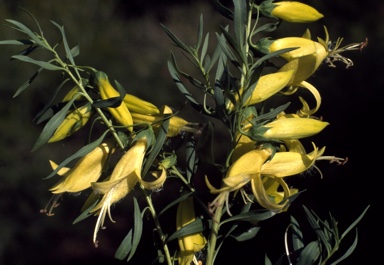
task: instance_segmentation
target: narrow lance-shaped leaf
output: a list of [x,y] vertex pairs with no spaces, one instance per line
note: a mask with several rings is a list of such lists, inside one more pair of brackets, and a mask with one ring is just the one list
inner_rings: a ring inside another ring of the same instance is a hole
[[35,64],[45,69],[50,70],[64,70],[64,68],[59,66],[57,66],[48,62],[36,60],[31,58],[27,56],[21,55],[13,55],[12,58],[22,61],[30,63]]
[[46,44],[42,42],[38,36],[27,27],[23,24],[17,21],[12,20],[10,19],[6,19],[6,21],[14,25],[18,28],[24,33],[28,35],[35,43],[43,48],[48,49],[49,49],[46,45]]
[[28,88],[38,75],[43,69],[44,68],[39,68],[24,84],[19,87],[13,96],[13,98],[17,97],[20,94],[26,89]]
[[131,249],[128,257],[127,260],[128,261],[132,258],[136,251],[138,245],[140,241],[142,235],[143,225],[143,220],[139,205],[136,197],[133,197],[134,207],[134,225],[132,243],[132,247]]
[[73,66],[75,65],[74,58],[73,60],[72,54],[67,41],[66,36],[64,29],[64,27],[51,20],[51,24],[52,23],[60,30],[62,37],[62,39],[66,54],[66,56]]

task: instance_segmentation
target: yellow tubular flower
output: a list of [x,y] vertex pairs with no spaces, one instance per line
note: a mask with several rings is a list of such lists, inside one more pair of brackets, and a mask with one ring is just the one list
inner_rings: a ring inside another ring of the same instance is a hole
[[325,152],[325,147],[319,150],[313,143],[314,149],[312,152],[307,154],[299,152],[277,152],[270,161],[262,165],[261,173],[264,175],[279,178],[296,175],[302,173],[308,169],[313,166],[317,158],[321,156]]
[[272,15],[276,17],[291,23],[308,23],[316,21],[324,17],[324,15],[320,13],[314,8],[310,6],[300,2],[294,1],[282,1],[278,2],[273,2],[274,7],[271,12]]
[[284,115],[273,121],[263,126],[269,129],[262,135],[265,137],[271,139],[299,139],[311,136],[316,134],[322,131],[330,123],[311,118],[302,118],[297,115],[291,114],[293,115]]
[[[110,83],[107,75],[103,71],[98,71],[95,75],[95,83],[98,88],[100,93],[101,99],[106,100],[112,98],[120,97],[119,93]],[[116,120],[120,124],[127,127],[128,130],[132,131],[133,120],[130,112],[127,106],[121,102],[120,106],[114,107],[108,107],[108,110],[111,114]]]
[[219,193],[224,191],[228,192],[235,191],[239,189],[245,185],[250,181],[253,174],[260,174],[262,166],[272,153],[272,149],[268,148],[266,149],[261,149],[253,150],[248,152],[243,155],[233,163],[227,172],[226,176],[223,180],[223,186],[219,189],[214,188],[209,182],[207,176],[205,179],[207,185],[211,193]]
[[[63,177],[56,185],[49,189],[53,194],[57,194],[65,192],[79,192],[88,188],[91,186],[91,183],[97,181],[101,175],[107,158],[113,147],[113,143],[110,141],[101,144],[89,153],[83,157],[76,163],[74,167],[70,169],[65,167],[60,169],[57,174]],[[52,161],[50,161],[51,166],[54,171],[58,165]]]
[[135,96],[130,94],[126,94],[124,97],[123,101],[130,111],[131,112],[139,113],[140,114],[155,115],[160,114],[160,111],[156,106],[149,102],[141,99]]
[[72,111],[71,111],[55,131],[51,138],[48,141],[48,143],[56,142],[64,139],[68,137],[81,128],[87,123],[93,112],[92,109],[91,104],[87,104]]
[[278,70],[278,72],[283,72],[288,71],[293,69],[294,73],[291,79],[288,83],[288,85],[297,85],[303,81],[309,78],[318,68],[323,60],[328,56],[328,52],[324,46],[317,42],[312,42],[315,46],[315,53],[310,54],[295,58],[294,58],[289,61]]
[[318,54],[327,53],[324,47],[319,43],[306,38],[298,37],[286,37],[273,41],[269,47],[269,52],[273,52],[288,48],[298,48],[296,49],[279,55],[283,58],[289,61],[293,59],[301,57],[312,54]]
[[99,215],[96,225],[93,238],[94,243],[96,243],[96,238],[98,230],[103,227],[106,213],[108,213],[110,220],[114,222],[110,213],[110,206],[117,202],[126,196],[134,187],[141,178],[142,165],[147,147],[147,138],[143,137],[136,140],[134,144],[120,159],[112,172],[110,177],[107,181],[99,182],[93,182],[91,185],[95,193],[103,194],[101,201],[90,211]]
[[[191,234],[183,236],[178,238],[178,242],[180,250],[178,257],[178,265],[190,265],[194,257],[194,253],[198,252],[204,248],[207,242],[206,239],[202,233],[194,233],[196,234]],[[176,219],[176,226],[177,230],[178,230],[187,225],[191,223],[196,220],[193,201],[193,197],[189,197],[178,204]]]

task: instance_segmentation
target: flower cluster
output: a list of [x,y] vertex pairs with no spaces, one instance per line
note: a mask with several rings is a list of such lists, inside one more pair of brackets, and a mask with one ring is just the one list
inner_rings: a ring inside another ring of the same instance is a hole
[[[193,46],[186,45],[163,24],[163,29],[177,47],[183,50],[203,77],[203,81],[179,68],[174,54],[168,64],[169,72],[177,87],[194,109],[208,121],[204,124],[198,124],[185,120],[177,111],[166,105],[159,108],[152,103],[128,93],[119,82],[111,82],[107,73],[88,66],[77,66],[74,59],[78,54],[77,47],[69,48],[63,28],[54,22],[62,34],[66,60],[62,60],[57,49],[58,45],[51,46],[41,33],[35,33],[18,21],[6,20],[28,36],[29,40],[0,42],[0,44],[21,44],[30,46],[20,55],[13,55],[14,59],[35,64],[44,70],[59,70],[66,79],[58,87],[67,91],[61,99],[56,92],[52,92],[52,100],[37,116],[38,123],[47,122],[33,148],[35,150],[48,143],[71,141],[80,135],[79,131],[87,131],[89,140],[85,146],[59,164],[50,161],[53,172],[46,178],[59,176],[59,180],[49,190],[53,197],[43,212],[51,216],[59,198],[65,194],[89,191],[89,195],[76,222],[91,216],[97,216],[93,237],[94,245],[98,244],[97,235],[104,226],[107,213],[112,223],[111,206],[124,199],[136,189],[144,195],[147,205],[142,207],[133,193],[134,214],[134,226],[122,242],[115,256],[120,259],[131,259],[141,238],[142,214],[148,210],[152,216],[161,247],[159,251],[168,264],[175,262],[181,265],[199,264],[195,253],[203,253],[205,264],[212,265],[220,248],[216,247],[217,240],[224,240],[233,231],[227,231],[227,236],[220,237],[221,224],[234,220],[253,222],[270,218],[287,210],[301,192],[289,183],[289,178],[302,173],[313,167],[321,174],[315,162],[322,160],[343,164],[347,159],[325,155],[325,147],[319,147],[312,141],[304,141],[326,129],[330,124],[316,115],[321,106],[320,92],[310,81],[313,74],[323,65],[335,66],[335,62],[340,61],[350,67],[354,63],[340,54],[345,51],[360,50],[367,45],[367,41],[340,47],[341,39],[337,40],[333,49],[325,26],[325,38],[312,39],[309,28],[302,35],[273,39],[265,35],[271,31],[277,31],[281,23],[312,23],[324,17],[314,8],[301,2],[267,0],[257,4],[252,0],[234,0],[233,10],[216,2],[225,17],[231,20],[233,27],[221,27],[221,32],[216,34],[218,47],[209,55],[209,34],[203,37],[203,16],[200,20],[197,43]],[[161,190],[171,176],[179,181],[180,193],[163,209],[156,209],[152,202],[153,192],[161,194]],[[177,206],[175,232],[169,236],[164,233],[158,216]],[[46,49],[53,58],[47,62],[32,59],[28,56],[36,47]],[[218,133],[213,121],[218,122],[226,128],[227,142],[214,142],[214,135]],[[306,251],[296,248],[299,259],[300,251],[314,260],[328,259],[332,253],[324,257],[317,251]],[[225,161],[215,158],[215,149],[224,147]],[[201,92],[203,103],[189,91],[189,85]],[[170,250],[167,243],[174,239],[178,240],[178,249]],[[171,143],[174,138],[183,141],[186,148]],[[200,215],[210,219],[209,225],[204,227]],[[185,161],[179,161],[179,152],[184,152]],[[17,95],[24,91],[24,87],[16,91]],[[302,95],[309,95],[314,98],[310,100]],[[315,102],[313,107],[307,102]]]

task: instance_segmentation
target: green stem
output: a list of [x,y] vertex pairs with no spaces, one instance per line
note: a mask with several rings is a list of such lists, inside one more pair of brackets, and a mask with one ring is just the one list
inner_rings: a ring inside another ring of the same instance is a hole
[[214,216],[212,220],[212,226],[208,243],[207,256],[206,265],[213,265],[214,263],[216,249],[217,237],[219,232],[220,224],[223,208],[225,204],[226,197],[228,196],[228,192],[224,192],[219,195],[218,199],[215,203],[217,208],[216,208]]
[[150,196],[142,185],[140,185],[141,188],[144,194],[153,220],[155,224],[156,230],[160,238],[162,245],[167,264],[170,265],[172,265],[172,261],[168,247],[168,246],[165,242],[166,237],[163,232],[155,209],[152,203]]

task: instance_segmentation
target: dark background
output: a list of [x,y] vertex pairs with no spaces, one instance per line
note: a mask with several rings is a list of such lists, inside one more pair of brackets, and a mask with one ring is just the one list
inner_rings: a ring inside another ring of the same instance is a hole
[[[338,221],[341,234],[360,214],[367,206],[371,206],[365,217],[358,225],[359,242],[356,251],[343,264],[378,264],[382,258],[381,199],[381,170],[382,131],[381,126],[383,77],[382,72],[384,39],[384,3],[378,0],[355,2],[346,0],[332,1],[302,1],[311,4],[326,16],[317,24],[288,26],[283,34],[299,36],[306,27],[310,28],[313,36],[323,37],[323,25],[327,26],[332,39],[344,36],[344,44],[363,41],[368,38],[370,43],[364,51],[346,53],[356,64],[347,70],[341,63],[336,69],[323,66],[311,80],[321,93],[323,102],[318,114],[331,124],[314,140],[318,146],[327,145],[326,154],[349,158],[349,162],[341,167],[321,161],[317,163],[325,176],[321,180],[318,174],[307,174],[295,180],[300,187],[307,189],[288,212],[269,221],[256,238],[248,242],[240,243],[229,241],[225,244],[217,264],[231,261],[246,264],[261,264],[265,252],[274,261],[283,251],[283,234],[290,213],[305,224],[301,203],[313,210],[323,219],[327,219],[330,212]],[[129,221],[126,212],[119,207],[114,208],[115,225],[106,220],[107,229],[99,233],[100,247],[95,249],[91,241],[95,221],[95,217],[72,226],[72,222],[77,216],[86,195],[67,196],[51,218],[39,213],[51,197],[47,190],[55,180],[41,180],[50,173],[48,160],[61,161],[79,147],[61,143],[51,144],[31,153],[31,149],[42,128],[31,121],[48,99],[50,90],[56,87],[59,77],[49,72],[41,75],[32,86],[18,97],[12,98],[17,88],[27,80],[34,71],[32,65],[18,64],[8,58],[18,50],[14,47],[1,46],[0,61],[0,165],[0,265],[40,264],[126,264],[113,258],[117,246],[128,231]],[[214,9],[210,1],[173,1],[169,0],[135,1],[95,1],[91,0],[65,1],[10,1],[0,0],[0,21],[5,24],[5,19],[17,20],[30,27],[34,27],[33,21],[17,6],[25,7],[37,18],[47,38],[54,42],[59,37],[50,19],[65,27],[69,44],[80,43],[81,54],[77,59],[77,65],[88,65],[108,73],[112,79],[118,80],[131,93],[148,100],[159,106],[167,104],[177,108],[184,102],[168,73],[166,62],[170,57],[171,50],[179,54],[160,26],[162,22],[187,44],[194,45],[200,13],[204,14],[205,32],[210,32],[212,39],[220,24],[228,23]],[[151,241],[151,235],[144,237],[137,254],[131,264],[149,264],[149,259],[155,255],[154,250],[145,243]],[[16,31],[1,24],[0,29],[0,40],[20,38]],[[349,237],[344,243],[349,245],[353,238]]]

